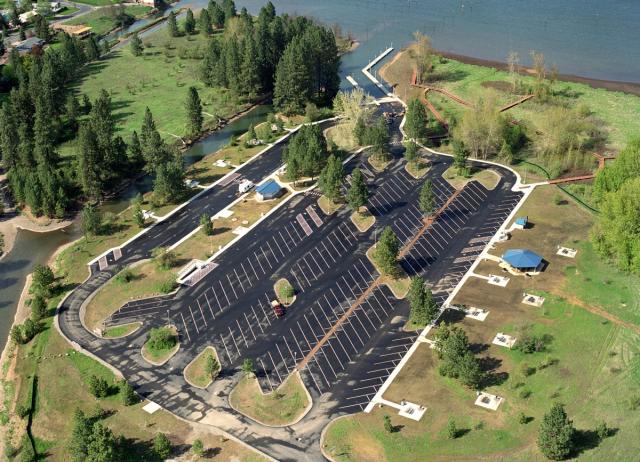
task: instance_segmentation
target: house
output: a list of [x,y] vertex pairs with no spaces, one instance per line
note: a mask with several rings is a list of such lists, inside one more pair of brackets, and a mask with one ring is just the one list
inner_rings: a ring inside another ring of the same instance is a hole
[[159,5],[160,1],[158,0],[137,0],[137,3],[147,6],[149,6],[153,8],[157,8]]
[[543,258],[531,250],[525,249],[509,249],[501,257],[503,263],[511,270],[522,273],[525,272],[539,272],[543,261]]
[[256,194],[260,200],[267,200],[274,199],[280,196],[282,192],[282,187],[274,180],[269,180],[256,188]]
[[19,15],[19,19],[20,23],[24,24],[29,22],[38,13],[35,11],[28,11]]
[[35,48],[37,50],[42,49],[46,41],[35,36],[33,36],[23,41],[14,43],[14,46],[18,51],[20,55],[22,55],[33,52]]

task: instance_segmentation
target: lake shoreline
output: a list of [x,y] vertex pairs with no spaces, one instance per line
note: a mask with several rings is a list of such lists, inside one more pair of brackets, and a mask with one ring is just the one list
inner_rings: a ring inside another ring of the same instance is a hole
[[[640,83],[598,79],[571,74],[565,74],[559,73],[557,80],[562,81],[585,84],[595,88],[605,89],[611,91],[616,91],[634,95],[640,96]],[[436,50],[436,53],[441,55],[446,58],[468,64],[494,68],[504,71],[508,71],[508,64],[505,62],[474,57],[455,53]],[[520,66],[520,73],[523,75],[533,75],[533,69],[524,66]],[[407,47],[403,47],[396,56],[402,52],[406,51]]]

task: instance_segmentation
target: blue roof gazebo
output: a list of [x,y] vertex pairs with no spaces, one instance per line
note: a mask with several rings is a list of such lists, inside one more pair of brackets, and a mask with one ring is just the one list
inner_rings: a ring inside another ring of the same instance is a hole
[[526,249],[509,249],[502,256],[502,260],[507,264],[513,268],[522,271],[530,270],[538,268],[542,261],[542,257],[530,250]]
[[527,227],[528,221],[528,216],[523,216],[525,217],[518,217],[515,221],[515,225],[520,228],[523,229]]
[[279,196],[281,192],[281,186],[274,180],[270,180],[256,188],[256,193],[264,200],[273,199]]

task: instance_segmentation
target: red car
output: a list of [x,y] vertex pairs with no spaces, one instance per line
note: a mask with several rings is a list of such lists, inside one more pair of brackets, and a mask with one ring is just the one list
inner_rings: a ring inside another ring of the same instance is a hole
[[285,309],[282,304],[278,301],[277,300],[273,300],[272,302],[271,300],[271,305],[276,316],[276,317],[280,317],[284,315],[285,313]]

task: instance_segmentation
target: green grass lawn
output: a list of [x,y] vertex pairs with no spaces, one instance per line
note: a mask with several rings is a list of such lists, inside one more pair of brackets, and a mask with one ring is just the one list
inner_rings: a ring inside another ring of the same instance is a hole
[[75,0],[76,2],[93,6],[106,6],[113,5],[119,3],[119,1],[117,0]]
[[640,278],[620,271],[602,260],[597,254],[590,242],[585,242],[580,245],[575,263],[564,270],[567,276],[567,285],[570,291],[578,296],[583,302],[600,307],[623,320],[640,326]]
[[197,357],[185,368],[184,373],[185,378],[192,384],[201,388],[206,388],[213,382],[211,375],[207,374],[206,367],[207,360],[209,356],[213,356],[216,360],[220,364],[218,355],[214,347],[207,346],[203,351],[199,353]]
[[[248,106],[239,102],[228,90],[217,88],[208,88],[197,78],[202,60],[185,56],[202,56],[206,48],[207,39],[200,34],[173,38],[168,37],[166,30],[162,29],[144,38],[145,50],[143,56],[136,57],[131,54],[128,45],[116,50],[100,61],[89,64],[75,86],[77,94],[86,93],[93,100],[103,88],[111,94],[118,133],[128,140],[133,130],[140,131],[146,107],[150,107],[158,129],[167,142],[174,143],[177,138],[185,135],[186,116],[184,107],[189,87],[195,86],[199,92],[204,112],[222,117],[227,117]],[[205,114],[205,125],[218,120]],[[60,151],[67,152],[71,150],[73,146],[63,146]]]
[[[65,24],[76,25],[85,25],[92,28],[93,33],[101,36],[106,34],[117,27],[115,19],[111,14],[110,8],[101,8],[103,9],[98,9],[76,18],[70,20]],[[147,15],[152,9],[151,7],[140,5],[129,5],[125,7],[125,12],[137,19]]]
[[106,328],[103,334],[104,338],[117,338],[122,337],[128,335],[136,330],[141,326],[142,322],[135,322]]
[[300,377],[295,373],[287,378],[276,391],[264,394],[261,389],[257,379],[254,375],[247,375],[238,383],[229,396],[230,404],[236,409],[253,419],[268,425],[281,426],[289,425],[300,417],[309,405],[309,401]]

